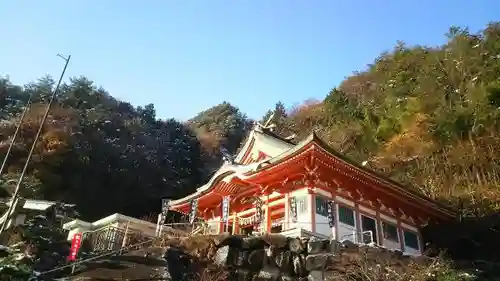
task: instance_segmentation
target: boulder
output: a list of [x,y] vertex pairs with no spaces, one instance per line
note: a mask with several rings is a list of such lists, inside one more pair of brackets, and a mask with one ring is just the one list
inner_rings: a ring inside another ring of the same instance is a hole
[[293,257],[293,261],[294,273],[299,277],[306,277],[307,275],[306,269],[305,266],[305,259],[303,255],[301,254],[295,254]]
[[303,243],[301,239],[297,238],[292,238],[288,239],[288,247],[290,251],[294,253],[299,254],[303,253],[305,250],[304,244]]
[[256,276],[257,278],[261,278],[265,280],[277,280],[280,275],[280,270],[276,267],[267,265],[263,267]]
[[322,253],[323,254],[320,254],[308,255],[305,260],[305,267],[307,271],[319,270],[323,270],[325,268],[328,261],[330,255]]
[[308,241],[307,246],[307,253],[310,254],[317,254],[321,252],[325,251],[325,250],[327,246],[328,240],[316,240],[314,241]]
[[267,259],[267,257],[266,253],[264,249],[257,249],[259,250],[254,250],[249,253],[248,258],[248,262],[250,271],[256,272],[260,271],[263,267]]
[[267,244],[267,242],[261,237],[245,237],[247,238],[243,238],[243,243],[242,247],[245,249],[260,249],[264,248]]
[[287,237],[279,234],[266,234],[262,236],[262,238],[266,243],[266,244],[275,246],[277,248],[288,248],[288,240],[291,239]]

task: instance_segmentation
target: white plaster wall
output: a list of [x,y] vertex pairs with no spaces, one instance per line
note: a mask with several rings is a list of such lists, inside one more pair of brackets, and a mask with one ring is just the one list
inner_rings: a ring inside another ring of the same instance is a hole
[[67,239],[68,241],[69,239],[69,241],[73,239],[74,234],[81,232],[85,232],[90,230],[89,229],[80,227],[76,227],[78,228],[71,229],[68,234]]
[[[338,238],[336,238],[340,241],[349,240],[356,243],[356,226],[354,227],[351,226],[337,221],[338,231]],[[338,215],[338,210],[337,212],[337,217]]]
[[288,229],[298,228],[302,228],[307,230],[312,231],[311,213],[310,194],[309,195],[306,188],[302,188],[294,191],[290,193],[290,198],[293,197],[306,197],[307,211],[303,213],[299,213],[299,206],[297,203],[297,222],[293,222],[290,216],[290,220]]
[[316,227],[316,232],[323,235],[330,237],[332,236],[334,230],[331,228],[330,227],[328,223],[328,218],[325,216],[320,215],[316,213],[315,215]]
[[358,216],[357,212],[354,209],[354,202],[339,196],[336,196],[336,201],[342,203],[346,205],[353,210],[354,216],[354,226],[351,226],[347,224],[341,223],[339,220],[339,211],[337,203],[336,206],[336,225],[338,228],[338,235],[337,239],[341,241],[344,240],[349,240],[356,243],[357,241],[357,231],[358,233],[357,227],[358,229],[356,217]]
[[286,143],[268,136],[264,136],[263,134],[256,132],[255,135],[256,140],[252,152],[253,158],[258,157],[258,151],[261,151],[271,157],[274,157],[280,154],[285,152],[293,147],[292,145]]
[[[328,222],[328,218],[319,214],[316,213],[316,209],[312,211],[315,213],[316,231],[317,233],[328,236],[328,237],[332,237],[336,227],[332,228],[330,227]],[[318,188],[314,191],[316,191],[316,195],[313,196],[317,196],[321,197],[326,200],[331,200],[332,194],[329,192]]]
[[218,217],[214,217],[214,218],[207,221],[209,228],[209,233],[213,234],[217,234],[219,230],[220,224],[220,216],[216,216]]

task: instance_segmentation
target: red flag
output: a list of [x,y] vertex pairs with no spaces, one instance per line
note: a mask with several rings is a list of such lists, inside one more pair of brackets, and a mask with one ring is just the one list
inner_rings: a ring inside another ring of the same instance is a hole
[[76,260],[77,254],[79,249],[81,245],[82,233],[75,233],[73,236],[70,251],[68,258],[69,261],[73,261]]

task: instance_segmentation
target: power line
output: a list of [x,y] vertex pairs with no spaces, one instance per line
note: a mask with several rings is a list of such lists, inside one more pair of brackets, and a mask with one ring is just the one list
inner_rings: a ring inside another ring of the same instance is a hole
[[6,154],[3,160],[2,164],[0,168],[0,179],[5,167],[9,156],[14,145],[18,134],[22,125],[23,124],[26,113],[28,112],[31,105],[33,93],[31,93],[18,123],[10,144]]
[[61,83],[65,73],[68,65],[71,58],[71,55],[66,58],[59,54],[56,55],[63,58],[66,62],[63,69],[56,87],[52,94],[51,98],[47,106],[37,133],[35,137],[31,148],[20,176],[17,182],[17,184],[8,209],[6,219],[2,223],[0,230],[0,238],[10,218],[13,207],[14,206],[20,191],[23,179],[24,179],[28,166],[34,151],[37,143],[42,131],[46,120],[50,111],[51,107],[53,103],[56,98]]

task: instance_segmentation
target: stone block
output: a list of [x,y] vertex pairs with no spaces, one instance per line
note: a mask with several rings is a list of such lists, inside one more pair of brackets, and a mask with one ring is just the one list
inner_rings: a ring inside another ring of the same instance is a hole
[[317,270],[313,270],[315,271],[310,271],[308,277],[307,276],[308,281],[323,281],[325,280],[323,271]]
[[163,257],[167,262],[167,267],[173,281],[188,281],[188,274],[190,270],[191,261],[189,256],[179,249],[171,247],[168,247]]
[[244,240],[242,236],[238,236],[234,235],[236,236],[232,236],[224,237],[217,245],[217,247],[230,246],[231,248],[235,248],[240,249],[244,248]]
[[219,248],[218,247],[214,260],[215,264],[222,266],[226,266],[227,261],[229,254],[230,247],[228,246],[223,246]]
[[294,268],[292,262],[292,254],[291,252],[287,250],[283,250],[276,255],[275,259],[276,265],[280,268],[282,273],[289,274],[293,274],[294,272]]
[[214,262],[218,265],[228,268],[230,268],[236,266],[238,262],[239,256],[240,253],[238,249],[230,247],[231,246],[223,246],[218,249],[215,255]]
[[307,271],[320,270],[324,269],[329,259],[329,255],[324,253],[319,254],[309,255],[305,258],[305,267]]
[[358,248],[359,246],[353,242],[349,240],[346,240],[341,243],[342,245],[342,247],[349,249]]
[[251,280],[251,275],[252,275],[247,269],[239,268],[235,270],[230,272],[229,279],[229,281],[244,281]]
[[259,278],[261,278],[267,280],[277,280],[280,275],[280,271],[277,267],[269,266],[264,266],[259,272],[256,277]]
[[277,248],[287,248],[289,238],[280,234],[266,234],[262,236],[262,239],[269,245],[273,245]]
[[293,265],[295,274],[300,277],[306,277],[307,275],[306,269],[305,266],[305,257],[301,254],[295,254],[293,257]]
[[243,242],[242,247],[244,249],[262,249],[266,246],[267,242],[263,239],[260,237],[245,237],[247,238],[243,238]]
[[326,245],[328,242],[328,240],[316,240],[314,241],[309,241],[307,244],[307,253],[310,254],[317,254],[326,250]]
[[259,250],[254,250],[249,253],[248,258],[249,269],[252,271],[256,272],[262,269],[264,265],[267,258],[266,253],[264,249],[257,249]]
[[279,277],[280,281],[295,281],[298,279],[294,276],[290,275],[282,275]]
[[236,266],[241,267],[246,267],[248,264],[248,256],[250,252],[245,250],[239,250],[238,253],[236,261]]
[[299,254],[303,253],[305,250],[304,244],[302,243],[301,239],[297,238],[290,238],[288,241],[288,247],[290,251],[294,253]]
[[329,241],[327,246],[326,247],[327,252],[334,253],[338,253],[340,249],[342,246],[342,244],[336,240],[333,239]]

